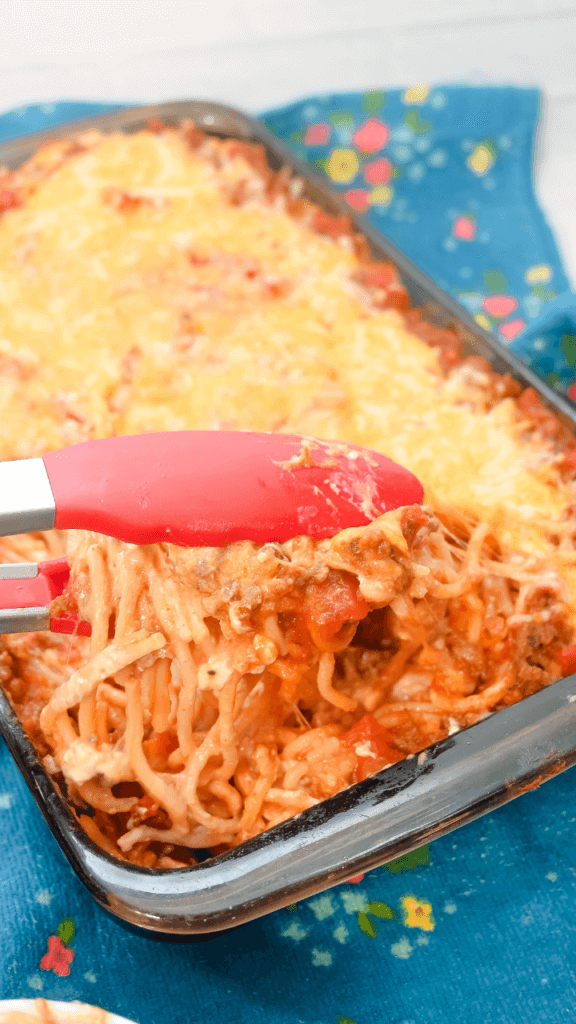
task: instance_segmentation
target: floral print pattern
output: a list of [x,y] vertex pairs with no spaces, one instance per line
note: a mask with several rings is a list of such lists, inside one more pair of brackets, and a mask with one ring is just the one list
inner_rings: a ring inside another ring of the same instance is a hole
[[326,171],[333,181],[339,184],[352,181],[355,177],[358,171],[359,164],[358,159],[354,151],[350,149],[335,148],[331,153],[326,163]]
[[419,928],[425,931],[432,931],[435,927],[435,923],[432,913],[432,905],[427,899],[417,899],[410,895],[402,896],[400,901],[402,909],[404,926],[412,928]]
[[[401,894],[396,907],[382,898],[373,898],[366,888],[357,888],[364,879],[378,880],[377,888],[384,894],[387,888],[386,875],[402,875],[407,872],[413,872],[428,866],[431,849],[426,845],[389,863],[369,876],[359,875],[349,880],[348,884],[352,888],[339,887],[323,895],[289,907],[290,921],[281,925],[279,934],[283,938],[299,945],[307,941],[310,945],[310,963],[317,967],[337,967],[339,963],[338,947],[348,945],[361,935],[367,939],[385,942],[391,937],[387,930],[392,923],[402,922],[404,928],[416,928],[423,932],[432,932],[436,926],[430,900],[416,897],[409,893]],[[416,947],[404,931],[389,946],[390,955],[398,959],[408,959]],[[428,937],[418,936],[416,946],[428,945]],[[452,911],[446,902],[445,913],[455,912],[457,906],[451,902]],[[317,944],[321,937],[323,945]]]
[[74,958],[74,951],[69,947],[74,937],[75,929],[74,921],[68,917],[59,923],[56,934],[50,935],[47,941],[48,951],[42,958],[40,962],[40,969],[46,971],[52,971],[60,977],[67,977],[70,973],[70,965]]
[[532,143],[540,106],[536,90],[438,87],[420,84],[397,90],[319,97],[263,115],[267,126],[328,177],[354,211],[367,215],[375,226],[395,242],[473,315],[478,324],[518,352],[546,381],[561,390],[576,389],[576,359],[571,363],[560,338],[527,342],[531,327],[547,304],[568,287],[555,243],[535,199],[531,182]]

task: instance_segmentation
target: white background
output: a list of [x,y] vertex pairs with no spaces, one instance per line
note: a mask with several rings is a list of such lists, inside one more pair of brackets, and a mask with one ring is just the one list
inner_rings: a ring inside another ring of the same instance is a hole
[[58,99],[136,101],[196,98],[216,99],[256,112],[317,92],[450,82],[540,85],[546,96],[536,164],[537,191],[555,231],[573,282],[576,287],[576,3],[565,0],[271,0],[187,0],[0,0],[0,110]]

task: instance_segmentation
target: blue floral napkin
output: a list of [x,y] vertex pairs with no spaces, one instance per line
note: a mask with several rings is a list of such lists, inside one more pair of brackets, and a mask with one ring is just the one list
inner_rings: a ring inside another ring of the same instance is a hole
[[478,322],[508,345],[535,322],[545,305],[569,287],[552,234],[537,204],[532,185],[532,153],[540,96],[536,90],[412,86],[402,91],[336,95],[303,101],[264,115],[265,124],[330,179],[331,185],[343,194],[352,208],[367,214],[371,221],[474,315]]
[[[203,944],[166,944],[130,933],[98,907],[73,874],[48,831],[4,745],[0,742],[0,998],[33,996],[94,1002],[143,1024],[469,1024],[564,1024],[576,1015],[576,820],[571,771],[433,844],[354,881]],[[557,345],[571,367],[570,312],[556,297],[568,287],[552,237],[534,199],[531,184],[532,141],[538,112],[538,94],[532,90],[447,88],[427,90],[418,85],[402,91],[310,99],[264,116],[268,126],[329,175],[354,208],[362,209],[418,263],[504,339],[518,345],[548,302],[553,316],[565,317]],[[107,108],[70,103],[28,108],[0,116],[0,138],[18,135]],[[542,322],[541,346],[532,352],[541,358],[551,332]],[[570,373],[544,368],[543,373],[558,373],[559,386],[570,386]]]

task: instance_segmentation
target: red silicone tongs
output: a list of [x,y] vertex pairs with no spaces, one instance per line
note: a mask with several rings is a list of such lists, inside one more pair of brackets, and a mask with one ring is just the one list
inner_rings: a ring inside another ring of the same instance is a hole
[[[167,542],[182,546],[222,546],[241,539],[257,542],[282,541],[304,534],[319,538],[330,537],[342,529],[364,525],[388,510],[423,501],[423,487],[411,473],[381,454],[348,443],[322,441],[297,435],[214,431],[186,431],[110,438],[86,442],[33,459],[0,463],[0,536],[50,529],[83,529],[102,533],[138,545]],[[70,618],[50,618],[50,602],[62,593],[70,577],[66,558],[50,562],[0,565],[0,633],[48,629],[57,632],[90,634],[90,626]]]

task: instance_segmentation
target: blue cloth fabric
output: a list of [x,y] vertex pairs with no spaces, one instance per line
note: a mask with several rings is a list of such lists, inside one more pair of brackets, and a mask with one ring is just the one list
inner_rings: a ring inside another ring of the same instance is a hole
[[567,291],[546,304],[537,318],[523,329],[510,347],[542,378],[559,391],[566,392],[572,399],[576,399],[576,294]]
[[301,102],[263,115],[266,125],[290,144],[298,154],[327,175],[333,187],[343,193],[352,208],[366,213],[374,224],[477,318],[478,322],[508,344],[537,318],[546,304],[569,287],[552,234],[536,201],[532,185],[532,152],[541,96],[536,90],[413,86],[404,90],[348,95],[333,95]]
[[[576,1012],[576,862],[576,822],[572,771],[401,861],[204,944],[174,945],[131,934],[95,904],[60,853],[4,745],[0,743],[0,998],[33,996],[94,1002],[143,1024],[199,1024],[220,1020],[243,1024],[532,1024],[571,1022]],[[269,126],[313,162],[320,161],[338,188],[375,195],[348,197],[357,207],[366,203],[373,221],[474,312],[499,330],[518,319],[528,324],[567,282],[551,235],[534,200],[530,184],[531,146],[539,99],[535,92],[507,89],[414,89],[401,92],[308,100],[264,117]],[[59,104],[0,116],[0,137],[34,130],[101,109],[92,104]],[[559,348],[571,352],[569,341]]]
[[51,102],[38,105],[31,105],[17,108],[0,114],[0,141],[16,138],[31,133],[49,129],[70,121],[79,120],[121,108],[124,104],[106,104],[87,102]]

